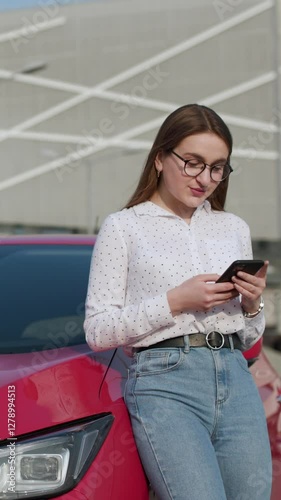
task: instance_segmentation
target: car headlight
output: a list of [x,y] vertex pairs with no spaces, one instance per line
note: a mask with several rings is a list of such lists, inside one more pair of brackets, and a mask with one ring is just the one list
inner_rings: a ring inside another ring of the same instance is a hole
[[98,417],[94,419],[72,424],[54,431],[26,438],[22,436],[17,439],[0,443],[0,500],[39,497],[49,498],[55,494],[61,494],[73,488],[83,476],[100,449],[113,423],[114,417],[110,414]]

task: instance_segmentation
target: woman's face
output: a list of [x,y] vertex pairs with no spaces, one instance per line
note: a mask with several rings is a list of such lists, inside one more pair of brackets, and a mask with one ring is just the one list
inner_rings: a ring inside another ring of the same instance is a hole
[[[219,184],[219,182],[213,181],[210,176],[210,168],[207,168],[196,177],[187,176],[184,171],[184,162],[172,153],[167,155],[158,154],[155,162],[155,166],[161,173],[160,180],[157,192],[153,198],[164,207],[180,216],[189,218],[198,206],[200,205],[212,194]],[[227,162],[229,153],[226,143],[216,134],[208,132],[189,136],[184,139],[175,147],[173,151],[185,159],[198,159],[212,166],[219,163]]]

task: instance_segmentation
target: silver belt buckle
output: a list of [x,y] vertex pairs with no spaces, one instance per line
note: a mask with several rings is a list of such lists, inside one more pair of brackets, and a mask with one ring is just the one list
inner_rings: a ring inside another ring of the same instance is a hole
[[[209,348],[213,350],[220,350],[223,346],[225,342],[225,340],[223,334],[220,332],[214,331],[216,332],[208,332],[206,336],[206,343]],[[219,346],[215,346],[215,347],[210,344],[210,338],[209,336],[213,333],[215,333],[220,335],[221,339],[221,344]]]

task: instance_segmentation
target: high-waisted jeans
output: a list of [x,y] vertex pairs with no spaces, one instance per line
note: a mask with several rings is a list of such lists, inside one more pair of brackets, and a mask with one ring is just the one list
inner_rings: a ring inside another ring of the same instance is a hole
[[225,348],[218,351],[213,351],[206,347],[194,348],[188,346],[188,336],[186,336],[186,348],[156,348],[143,351],[134,355],[125,391],[125,401],[130,414],[135,438],[143,465],[152,487],[160,500],[270,500],[272,469],[270,448],[264,411],[259,394],[242,353],[238,350]]

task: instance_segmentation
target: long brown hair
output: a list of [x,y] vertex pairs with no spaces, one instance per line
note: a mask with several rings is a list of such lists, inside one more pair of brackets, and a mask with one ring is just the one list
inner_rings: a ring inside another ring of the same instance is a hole
[[[157,189],[158,182],[157,173],[155,169],[155,160],[159,152],[166,154],[171,152],[184,138],[198,133],[211,132],[216,134],[224,141],[228,148],[229,152],[228,161],[232,151],[233,142],[231,134],[227,126],[219,115],[213,110],[205,106],[196,104],[188,104],[177,109],[168,116],[163,123],[158,132],[152,147],[149,153],[137,187],[125,208],[129,208],[145,201],[149,200]],[[220,211],[224,210],[229,178],[221,182],[209,198],[212,208]]]

